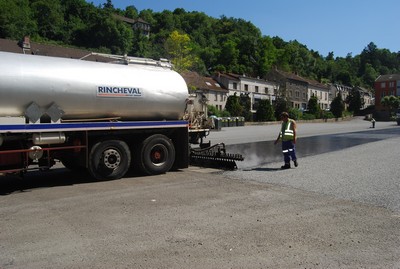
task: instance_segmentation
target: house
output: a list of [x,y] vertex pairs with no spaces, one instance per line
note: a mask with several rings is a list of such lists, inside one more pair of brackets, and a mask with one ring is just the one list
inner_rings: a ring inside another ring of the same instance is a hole
[[279,87],[276,83],[262,79],[249,77],[245,75],[239,75],[231,73],[217,73],[213,78],[229,90],[229,96],[236,94],[238,97],[242,94],[248,94],[251,104],[251,112],[256,113],[258,106],[259,101],[267,99],[270,100],[271,104],[275,101],[275,97]]
[[326,85],[318,82],[318,81],[308,79],[304,79],[308,81],[308,95],[309,97],[313,96],[317,97],[319,106],[322,110],[325,110],[330,109],[329,90],[329,86]]
[[373,105],[374,105],[374,99],[373,95],[371,91],[361,87],[357,86],[352,89],[359,91],[361,99],[363,100],[363,106],[359,109],[365,109],[370,106]]
[[0,51],[18,53],[23,54],[27,54],[47,56],[59,57],[75,59],[83,59],[90,61],[105,62],[109,62],[113,60],[99,55],[92,55],[90,51],[74,48],[64,47],[53,45],[46,44],[42,44],[30,41],[29,37],[25,37],[20,41],[5,39],[0,39]]
[[[364,109],[373,104],[374,104],[374,99],[371,91],[360,87],[354,87],[337,84],[330,84],[326,85],[313,80],[308,79],[289,73],[281,71],[275,69],[266,75],[268,78],[279,83],[280,93],[281,94],[287,97],[293,107],[300,109],[307,109],[308,100],[312,96],[316,96],[318,99],[318,103],[321,109],[325,110],[330,109],[330,105],[333,99],[340,93],[344,102],[354,88],[360,92],[360,96],[364,101],[364,106],[360,109]],[[345,103],[346,108],[349,106]],[[400,86],[398,86],[399,92],[400,90]]]
[[[345,102],[352,90],[356,90],[360,92],[360,97],[363,101],[364,103],[362,107],[359,109],[364,109],[372,105],[374,105],[375,102],[373,94],[371,91],[361,87],[357,86],[354,87],[337,84],[329,84],[330,99],[330,103],[340,92],[342,99]],[[345,103],[346,110],[348,108],[348,104]]]
[[190,91],[194,91],[201,92],[208,100],[208,105],[212,105],[221,111],[225,109],[225,106],[228,94],[229,91],[222,86],[217,81],[210,77],[201,76],[196,72],[189,72],[189,71],[181,74],[187,84]]
[[150,33],[151,27],[149,23],[140,18],[136,19],[133,19],[122,16],[115,14],[114,13],[114,18],[115,18],[128,24],[129,24],[134,31],[140,31],[142,35],[147,36],[145,37],[150,37]]
[[386,96],[400,96],[400,74],[390,74],[386,75],[381,75],[376,79],[374,84],[375,94],[375,110],[378,111],[386,111],[386,108],[381,104],[381,100]]
[[291,107],[299,109],[306,109],[308,103],[309,97],[308,88],[309,82],[305,79],[295,74],[282,71],[280,70],[274,69],[267,73],[266,78],[271,81],[277,83],[279,90],[279,95],[284,96],[290,101]]
[[[353,87],[339,84],[329,84],[330,102],[332,102],[333,99],[338,96],[339,92],[340,93],[343,101],[345,101],[349,95]],[[346,110],[348,106],[345,102],[345,104]]]

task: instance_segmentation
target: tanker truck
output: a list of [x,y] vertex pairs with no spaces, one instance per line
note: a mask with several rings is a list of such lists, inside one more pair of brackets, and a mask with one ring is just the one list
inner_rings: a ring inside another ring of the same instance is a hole
[[[114,59],[108,63],[44,56],[0,52],[0,175],[17,174],[21,175],[32,170],[46,171],[60,161],[68,169],[79,171],[86,170],[94,179],[117,179],[122,177],[131,169],[147,175],[155,175],[167,172],[172,169],[180,169],[189,167],[192,152],[190,142],[201,140],[207,135],[208,129],[198,125],[192,125],[187,109],[196,99],[189,98],[188,89],[184,80],[172,67],[168,61],[110,55],[102,55]],[[240,158],[225,153],[223,145],[214,150],[208,145],[195,150],[194,158],[201,158],[231,162]]]

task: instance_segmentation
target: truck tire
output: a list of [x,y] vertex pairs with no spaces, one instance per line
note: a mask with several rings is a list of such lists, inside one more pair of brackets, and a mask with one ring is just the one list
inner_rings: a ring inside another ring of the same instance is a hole
[[140,170],[147,175],[155,175],[165,173],[170,170],[173,165],[175,161],[175,149],[173,144],[171,140],[167,137],[163,135],[157,134],[151,136],[147,138],[142,142],[138,152],[136,159]]
[[131,159],[131,155],[130,150],[128,146],[124,141],[116,140],[107,140],[96,143],[91,149],[89,157],[89,164],[88,169],[91,176],[95,178],[100,180],[105,179],[118,179],[123,177],[128,171],[130,167]]

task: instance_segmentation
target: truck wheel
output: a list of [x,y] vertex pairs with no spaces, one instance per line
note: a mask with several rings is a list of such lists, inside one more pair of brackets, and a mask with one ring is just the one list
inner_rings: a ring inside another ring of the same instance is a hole
[[92,148],[90,152],[89,159],[89,172],[94,178],[99,179],[117,179],[121,178],[126,174],[129,169],[131,160],[131,154],[128,145],[124,141],[116,140],[109,140],[96,143]]
[[140,147],[139,151],[139,155],[137,158],[139,167],[141,171],[148,175],[155,175],[165,173],[170,170],[174,163],[175,159],[175,149],[173,144],[169,138],[163,135],[156,134],[149,137],[143,141]]

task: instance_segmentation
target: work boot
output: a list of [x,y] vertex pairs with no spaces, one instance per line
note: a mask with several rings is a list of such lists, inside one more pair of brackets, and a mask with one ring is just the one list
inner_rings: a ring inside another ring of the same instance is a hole
[[297,159],[293,161],[296,168],[298,165]]
[[291,168],[290,163],[285,163],[285,165],[281,166],[281,169],[290,169]]

